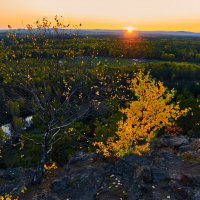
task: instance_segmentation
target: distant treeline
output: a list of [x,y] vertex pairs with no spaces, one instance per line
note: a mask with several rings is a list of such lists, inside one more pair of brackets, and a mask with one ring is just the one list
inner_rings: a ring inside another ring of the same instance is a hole
[[[55,52],[58,53],[60,58],[65,57],[66,53],[71,51],[71,49],[75,50],[82,51],[82,55],[86,56],[93,55],[97,56],[114,57],[146,59],[154,59],[168,61],[179,61],[196,62],[200,62],[200,38],[190,37],[138,37],[134,38],[110,37],[74,37],[64,36],[67,38],[62,40],[53,36],[53,49],[51,45],[47,47],[43,46],[42,53],[44,58],[49,58],[54,57]],[[24,44],[22,49],[18,53],[19,58],[25,54],[21,51],[26,51],[27,55],[31,55],[32,58],[36,58],[39,54],[41,57],[41,49],[32,49],[29,43],[28,37]],[[9,46],[9,42],[3,33],[0,37],[4,39]]]
[[[114,57],[146,59],[152,59],[168,61],[179,61],[196,62],[200,62],[200,38],[196,37],[156,37],[139,37],[133,38],[111,37],[81,37],[77,36],[75,37],[63,36],[62,34],[62,40],[53,36],[53,44],[54,48],[51,46],[43,47],[42,51],[39,49],[33,49],[29,43],[29,39],[24,41],[23,50],[18,51],[18,55],[20,59],[24,55],[23,51],[26,51],[29,56],[35,58],[42,53],[44,58],[53,58],[55,53],[59,54],[59,57],[62,58],[66,55],[66,52],[70,52],[72,48],[74,50],[82,51],[82,55],[87,56],[93,55],[97,56]],[[8,45],[10,43],[5,35],[1,33],[0,38],[3,38]]]

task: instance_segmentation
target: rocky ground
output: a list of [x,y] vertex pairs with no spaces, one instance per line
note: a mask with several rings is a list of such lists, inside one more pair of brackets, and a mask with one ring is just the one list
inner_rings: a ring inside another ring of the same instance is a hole
[[[138,156],[133,155],[125,157],[122,159],[105,160],[101,156],[94,154],[86,154],[82,152],[78,152],[69,162],[64,168],[52,172],[46,175],[41,185],[31,187],[30,182],[33,171],[21,168],[6,170],[0,170],[0,194],[9,193],[20,195],[20,199],[35,200],[45,199],[48,200],[109,200],[167,200],[200,200],[200,139],[196,138],[189,138],[186,136],[163,136],[154,142],[153,149],[150,155]],[[26,185],[28,189],[24,194],[21,191]]]

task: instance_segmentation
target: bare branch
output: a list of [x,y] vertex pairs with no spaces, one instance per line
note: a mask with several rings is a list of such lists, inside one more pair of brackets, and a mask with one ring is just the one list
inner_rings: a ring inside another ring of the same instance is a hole
[[42,143],[39,143],[37,142],[33,139],[23,135],[21,135],[21,137],[32,142],[37,145],[42,145]]

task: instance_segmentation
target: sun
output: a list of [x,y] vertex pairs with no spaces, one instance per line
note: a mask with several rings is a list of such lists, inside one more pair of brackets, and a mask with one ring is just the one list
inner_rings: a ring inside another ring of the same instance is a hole
[[124,27],[124,34],[122,35],[126,38],[130,38],[128,39],[132,38],[136,38],[140,36],[139,35],[138,28],[133,26],[126,26],[128,27]]
[[129,33],[131,33],[136,30],[136,27],[131,26],[127,26],[126,28],[125,26],[125,30]]

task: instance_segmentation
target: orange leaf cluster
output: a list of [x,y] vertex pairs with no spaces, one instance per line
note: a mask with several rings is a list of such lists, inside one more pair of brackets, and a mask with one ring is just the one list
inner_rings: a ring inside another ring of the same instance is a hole
[[141,70],[131,82],[130,89],[135,95],[135,100],[131,102],[128,108],[121,109],[121,112],[125,115],[125,119],[120,120],[118,123],[118,130],[115,136],[108,138],[107,143],[99,142],[95,142],[94,145],[99,147],[98,148],[97,152],[103,152],[104,156],[109,156],[113,155],[117,157],[123,156],[127,154],[135,154],[140,155],[150,150],[150,143],[155,136],[157,131],[166,126],[174,124],[174,121],[185,114],[190,110],[188,109],[181,110],[179,106],[179,101],[175,104],[171,103],[174,96],[175,90],[168,91],[161,81],[156,82],[154,79],[152,79],[149,73],[145,75]]
[[47,171],[54,170],[52,169],[57,169],[58,167],[56,163],[47,163],[44,165],[44,169]]
[[14,197],[11,196],[13,195],[7,195],[3,196],[0,196],[0,200],[13,200],[11,199],[15,200],[19,200],[18,197],[14,198]]

